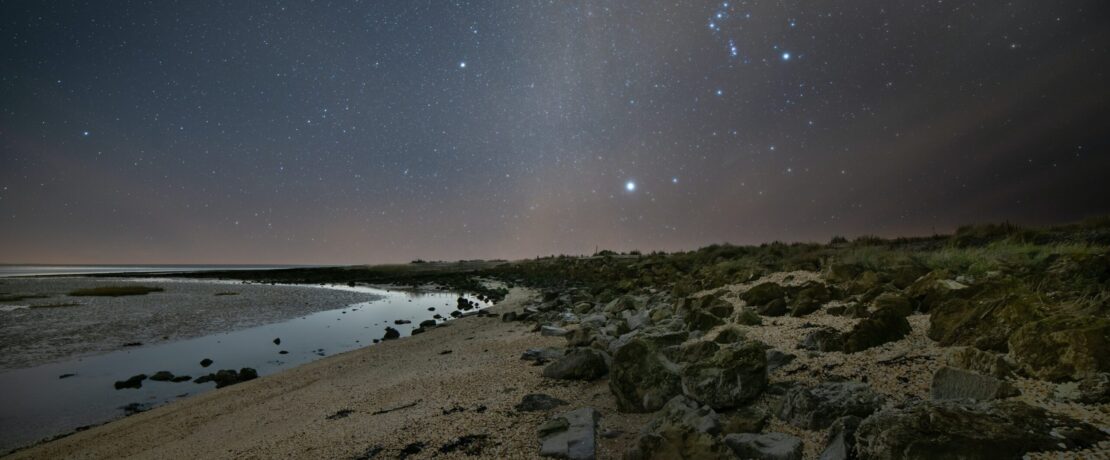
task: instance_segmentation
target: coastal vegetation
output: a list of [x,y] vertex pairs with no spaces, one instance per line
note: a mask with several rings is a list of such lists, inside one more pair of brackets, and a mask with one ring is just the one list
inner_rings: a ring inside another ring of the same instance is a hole
[[146,295],[152,293],[165,291],[159,287],[137,286],[103,286],[99,287],[73,290],[67,294],[75,297],[88,296],[111,297]]

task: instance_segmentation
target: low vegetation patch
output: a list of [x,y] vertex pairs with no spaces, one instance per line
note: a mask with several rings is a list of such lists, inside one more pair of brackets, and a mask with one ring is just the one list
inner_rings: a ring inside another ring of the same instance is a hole
[[51,304],[31,305],[30,308],[35,309],[63,308],[79,306],[81,304],[75,303],[49,303]]
[[237,292],[218,292],[213,295],[218,296],[232,296],[239,295],[239,293]]
[[96,296],[113,297],[126,296],[145,295],[155,292],[163,292],[165,289],[158,287],[136,286],[103,286],[101,287],[74,290],[69,293],[70,296]]

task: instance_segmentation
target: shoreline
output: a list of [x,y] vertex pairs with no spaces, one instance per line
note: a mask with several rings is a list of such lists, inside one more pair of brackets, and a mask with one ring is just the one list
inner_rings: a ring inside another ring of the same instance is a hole
[[[564,345],[564,338],[538,335],[525,323],[501,321],[498,317],[472,315],[418,335],[334,355],[282,372],[193,397],[13,452],[8,458],[66,458],[172,457],[259,458],[290,457],[357,458],[377,449],[394,454],[416,443],[424,443],[423,451],[451,458],[468,455],[463,450],[440,453],[440,449],[465,436],[486,436],[481,456],[507,458],[535,457],[535,427],[547,419],[543,412],[518,413],[512,409],[526,393],[546,393],[571,403],[563,408],[593,406],[603,413],[602,426],[624,436],[599,439],[599,457],[610,457],[627,449],[634,435],[651,414],[620,414],[611,399],[606,381],[582,382],[554,381],[540,377],[541,368],[520,360],[520,353],[529,348]],[[531,293],[518,287],[502,302],[487,310],[496,314],[522,310]],[[423,391],[413,392],[412,381],[418,381]]]

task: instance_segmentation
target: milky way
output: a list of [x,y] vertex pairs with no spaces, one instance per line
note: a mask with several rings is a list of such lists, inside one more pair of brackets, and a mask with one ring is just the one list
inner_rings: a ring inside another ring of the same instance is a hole
[[1109,212],[1110,137],[1110,4],[1104,1],[879,1],[581,2],[524,0],[488,2],[406,1],[384,2],[0,2],[0,262],[89,263],[366,263],[417,259],[514,258],[609,249],[676,250],[722,242],[825,241],[835,235],[915,235],[952,230],[958,224],[987,221],[1045,224]]

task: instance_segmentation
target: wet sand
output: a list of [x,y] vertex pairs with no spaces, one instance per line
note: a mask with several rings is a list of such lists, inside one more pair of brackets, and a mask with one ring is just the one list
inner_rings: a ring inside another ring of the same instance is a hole
[[[232,282],[168,279],[115,279],[72,277],[53,278],[0,278],[0,297],[22,295],[45,295],[41,298],[0,301],[0,334],[0,370],[30,367],[67,358],[122,349],[124,344],[139,342],[145,345],[169,342],[272,323],[319,311],[342,308],[348,305],[378,299],[377,295],[308,286],[248,284]],[[77,297],[66,295],[73,290],[104,286],[124,286],[128,285],[158,287],[164,290],[144,295],[117,297]]]

